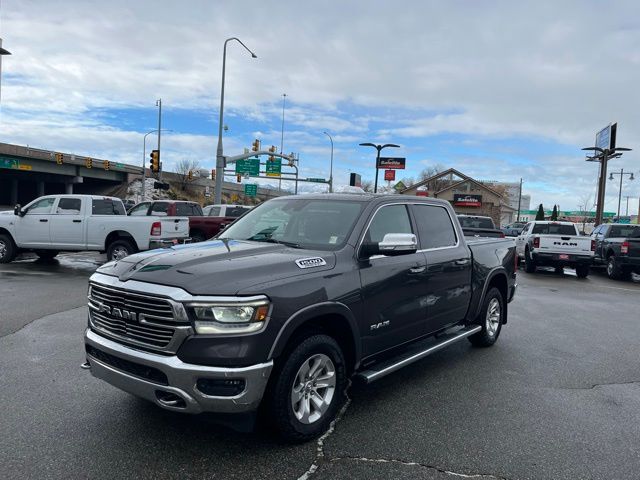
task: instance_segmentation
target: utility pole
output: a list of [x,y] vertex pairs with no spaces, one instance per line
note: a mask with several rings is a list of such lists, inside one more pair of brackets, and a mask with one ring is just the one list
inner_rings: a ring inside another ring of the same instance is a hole
[[[281,138],[280,153],[283,154],[283,145],[284,133],[285,111],[286,98],[287,94],[285,93],[282,94],[283,99],[282,108],[282,113],[281,134]],[[279,177],[279,181],[278,190],[281,191],[282,179],[283,178]]]
[[628,216],[629,198],[633,198],[630,196],[625,196],[626,201],[625,216]]
[[523,180],[521,177],[520,181],[519,194],[518,204],[517,221],[518,223],[520,220],[521,204],[522,192],[522,188]]
[[159,181],[162,181],[162,159],[160,147],[161,147],[161,118],[162,104],[162,100],[158,99],[155,106],[158,106],[158,115],[157,146],[158,154],[160,161]]

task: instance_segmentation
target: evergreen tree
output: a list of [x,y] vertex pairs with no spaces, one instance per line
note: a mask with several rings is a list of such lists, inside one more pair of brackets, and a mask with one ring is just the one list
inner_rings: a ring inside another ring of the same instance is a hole
[[544,220],[545,218],[544,209],[542,204],[540,204],[536,216],[535,220]]
[[558,218],[558,214],[557,205],[554,205],[551,217],[550,219],[553,221],[556,221]]

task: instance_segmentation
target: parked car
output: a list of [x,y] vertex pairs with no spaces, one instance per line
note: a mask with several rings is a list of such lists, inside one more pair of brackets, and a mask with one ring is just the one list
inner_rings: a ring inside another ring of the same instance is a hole
[[597,227],[592,233],[591,237],[595,243],[594,265],[606,265],[607,276],[613,279],[624,279],[629,278],[632,271],[640,275],[640,225],[628,224],[604,224]]
[[221,217],[226,217],[229,219],[234,219],[240,217],[253,208],[252,206],[236,205],[218,204],[220,205],[208,205],[203,208],[204,215],[208,216]]
[[465,236],[482,237],[491,237],[504,238],[505,236],[504,232],[496,228],[492,218],[486,216],[458,215],[457,216]]
[[581,278],[587,278],[594,254],[595,242],[588,237],[580,235],[576,225],[570,222],[548,221],[532,221],[527,224],[516,240],[517,254],[525,260],[525,270],[529,273],[534,273],[537,266],[553,266],[559,273],[565,266],[575,268],[577,276]]
[[[138,255],[99,268],[89,281],[89,325],[85,333],[86,367],[94,376],[170,411],[189,413],[213,412],[253,418],[260,405],[282,436],[293,441],[307,441],[325,432],[341,407],[349,377],[353,376],[370,383],[466,337],[475,347],[493,346],[507,320],[507,306],[516,292],[516,254],[513,239],[465,239],[450,203],[438,199],[388,195],[323,194],[281,197],[267,201],[237,220],[203,249],[196,245],[177,246],[156,254]],[[137,301],[125,312],[117,306]],[[147,266],[162,266],[161,271]]]
[[204,216],[201,206],[197,202],[169,200],[157,200],[159,201],[142,202],[130,209],[128,215],[133,216],[167,216],[171,217],[176,216],[187,216],[189,219],[189,236],[193,242],[201,242],[215,236],[226,224],[231,223],[234,219]]
[[136,219],[127,217],[123,203],[120,199],[112,197],[81,195],[50,195],[38,198],[24,207],[16,205],[13,215],[0,215],[0,263],[9,263],[20,251],[34,251],[40,258],[52,259],[61,251],[106,251],[109,260],[118,260],[135,252],[174,244],[183,241],[188,237],[188,219],[183,217],[168,219],[143,218]]
[[518,237],[526,225],[526,223],[524,222],[516,222],[511,224],[510,224],[502,228],[503,233],[504,232],[505,236],[512,237]]

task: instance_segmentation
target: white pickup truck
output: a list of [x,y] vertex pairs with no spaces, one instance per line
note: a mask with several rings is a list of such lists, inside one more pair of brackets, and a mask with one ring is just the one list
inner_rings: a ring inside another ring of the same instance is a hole
[[519,256],[524,259],[526,272],[531,273],[535,272],[537,266],[553,266],[559,273],[565,266],[575,268],[577,276],[581,278],[587,277],[593,260],[595,249],[595,243],[590,237],[580,236],[576,225],[570,222],[546,221],[534,221],[528,223],[516,240],[516,250]]
[[51,195],[40,197],[24,207],[17,205],[13,211],[0,212],[0,263],[10,263],[20,251],[34,251],[39,257],[49,259],[54,257],[61,251],[95,251],[106,252],[108,260],[117,260],[135,252],[183,242],[187,239],[189,228],[189,221],[187,217],[128,217],[121,199],[110,197],[73,194],[69,195]]

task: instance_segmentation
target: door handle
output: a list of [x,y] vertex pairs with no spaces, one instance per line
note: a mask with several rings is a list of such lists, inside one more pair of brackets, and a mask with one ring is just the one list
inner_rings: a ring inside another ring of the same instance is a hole
[[81,223],[81,220],[73,220],[73,223]]
[[40,222],[48,222],[48,219],[39,219]]
[[467,265],[469,262],[469,260],[467,259],[460,259],[455,261],[455,264],[461,266]]
[[416,266],[409,269],[409,273],[414,274],[418,274],[422,273],[426,270],[426,266],[422,265],[424,266]]

